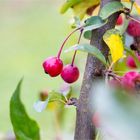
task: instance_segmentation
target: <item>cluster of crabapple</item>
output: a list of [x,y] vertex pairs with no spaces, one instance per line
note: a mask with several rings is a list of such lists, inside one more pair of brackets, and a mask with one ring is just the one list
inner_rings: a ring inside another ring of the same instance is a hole
[[[135,71],[130,71],[126,73],[123,76],[117,77],[119,79],[115,80],[117,79],[112,79],[109,81],[109,85],[112,87],[122,89],[126,91],[132,95],[138,95],[140,92],[140,73],[139,73]],[[102,125],[100,115],[98,111],[96,110],[93,115],[92,117],[92,121],[96,128],[100,127]]]
[[[140,37],[140,23],[134,20],[130,20],[127,30],[127,33],[131,36],[135,38],[136,37]],[[126,61],[126,65],[130,68],[137,68],[136,64],[132,56],[128,56]],[[130,48],[134,51],[136,51],[136,56],[139,61],[140,61],[140,57],[137,52],[137,47],[135,43],[131,45]],[[124,21],[122,15],[120,15],[117,20],[116,25],[118,25],[118,26],[123,24]]]
[[[135,37],[140,37],[140,23],[139,23],[135,21],[131,20],[129,23],[127,30],[127,32],[130,36]],[[137,68],[137,67],[133,58],[134,57],[129,56],[127,59],[127,66],[130,68]],[[139,53],[137,49],[138,49],[136,44],[135,43],[131,45],[130,48],[137,53],[136,54],[136,55],[139,61],[140,61],[140,58]]]
[[[135,95],[135,93],[140,93],[140,73],[134,70],[133,70],[126,72],[123,76],[113,75],[111,80],[109,80],[109,85],[112,87],[122,89],[127,91],[127,93],[131,93],[131,94]],[[140,23],[137,22],[133,20],[130,20],[127,30],[127,32],[130,36],[135,37],[140,37]],[[101,126],[101,120],[100,115],[98,111],[96,111],[93,116],[92,119],[92,121],[97,128]],[[128,56],[126,61],[126,65],[130,68],[136,69],[137,67],[136,63],[135,62],[133,57],[132,56]],[[118,26],[122,25],[124,21],[122,15],[120,15],[117,20],[116,25]],[[140,62],[140,57],[137,51],[137,48],[133,49],[134,47],[134,45],[131,45],[130,47],[132,51],[135,51],[136,57]]]
[[[126,72],[123,76],[117,76],[117,78],[116,79],[112,79],[109,81],[109,85],[112,87],[125,90],[126,91],[132,95],[138,95],[140,92],[140,73],[135,71],[128,71],[130,72]],[[94,113],[94,114],[92,118],[92,121],[93,123],[97,128],[101,126],[101,120],[100,115],[98,111],[97,111],[95,112]]]
[[123,77],[121,79],[121,83],[124,88],[130,90],[137,90],[138,86],[140,86],[140,73],[139,73],[135,71],[131,71],[126,73],[125,73]]
[[[135,37],[136,37],[140,36],[140,24],[137,20],[136,22],[133,18],[133,20],[130,20],[129,23],[127,30],[127,32],[130,36]],[[120,14],[116,22],[116,25],[122,25],[124,22],[123,16],[121,15]]]
[[130,72],[126,72],[123,76],[117,76],[117,78],[113,79],[110,80],[109,83],[111,86],[124,89],[127,91],[128,91],[132,93],[138,93],[140,90],[140,73],[136,71],[128,71]]
[[[61,47],[60,48],[60,49],[57,56],[53,56],[48,58],[43,62],[43,66],[45,73],[51,76],[51,77],[55,77],[59,75],[61,75],[61,77],[65,82],[71,84],[69,83],[73,83],[78,80],[79,76],[79,71],[78,67],[74,65],[75,55],[76,57],[76,51],[75,51],[71,64],[66,64],[68,65],[63,66],[63,62],[60,58],[61,53],[64,46],[66,42],[72,34],[78,30],[80,29],[78,29],[74,30],[72,33],[71,32],[68,36],[64,41]],[[78,45],[79,43],[81,38],[82,32],[82,28],[81,30],[80,35],[78,41]]]
[[[126,73],[122,76],[117,76],[119,75],[113,76],[116,77],[112,79],[109,81],[109,85],[110,84],[116,87],[122,87],[122,88],[127,90],[130,91],[139,91],[140,89],[140,73],[136,71],[130,71]],[[136,37],[140,37],[140,23],[134,20],[130,20],[126,31],[130,36],[134,38]],[[136,69],[137,67],[137,66],[133,57],[132,56],[128,56],[126,60],[126,65],[130,68]],[[134,51],[135,54],[137,59],[139,60],[137,61],[140,61],[140,57],[138,51],[136,47],[136,45],[132,44],[130,47],[132,51]],[[116,25],[122,25],[124,21],[123,22],[123,18],[121,14],[117,20]],[[134,48],[135,46],[135,50]]]

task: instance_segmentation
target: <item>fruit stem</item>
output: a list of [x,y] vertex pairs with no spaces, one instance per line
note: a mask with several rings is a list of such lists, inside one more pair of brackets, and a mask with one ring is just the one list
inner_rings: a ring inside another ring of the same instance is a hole
[[[80,33],[77,44],[79,44],[82,36],[83,30],[83,28],[81,28]],[[71,65],[73,66],[74,62],[76,56],[77,50],[75,50],[72,61]]]
[[132,20],[136,21],[136,22],[140,23],[140,21],[139,20],[134,18],[130,15],[127,16]]
[[72,34],[81,29],[83,29],[83,26],[82,26],[78,28],[77,28],[70,33],[65,39],[63,42],[57,56],[59,59],[63,48],[65,44]]

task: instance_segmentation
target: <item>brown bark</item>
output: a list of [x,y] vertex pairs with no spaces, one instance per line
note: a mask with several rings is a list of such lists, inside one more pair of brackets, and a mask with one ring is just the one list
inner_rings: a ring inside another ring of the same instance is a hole
[[[74,139],[77,140],[95,140],[95,128],[92,122],[92,117],[89,106],[90,90],[93,83],[95,81],[98,79],[103,77],[102,71],[106,69],[105,68],[103,64],[96,58],[88,54],[85,70],[80,95],[77,106],[77,113],[75,135]],[[118,18],[118,13],[116,13],[109,18],[109,22],[104,26],[101,28],[92,31],[92,36],[91,43],[99,49],[101,50],[101,52],[105,55],[106,59],[108,55],[108,48],[105,43],[104,43],[102,38],[105,31],[114,27],[116,22],[117,16]],[[121,1],[119,0],[102,0],[101,3],[101,7],[102,7],[109,2],[114,1]]]
[[134,44],[137,51],[140,56],[140,36],[136,37],[134,39]]

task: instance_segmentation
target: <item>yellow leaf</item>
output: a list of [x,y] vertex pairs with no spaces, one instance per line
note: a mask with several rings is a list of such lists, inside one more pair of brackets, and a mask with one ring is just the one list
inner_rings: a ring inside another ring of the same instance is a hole
[[108,46],[109,47],[112,59],[113,64],[114,63],[118,61],[120,59],[124,57],[124,45],[123,40],[120,34],[116,33],[114,33],[110,30],[106,32],[104,36],[104,40],[105,42]]
[[[94,8],[95,8],[100,4],[100,0],[67,0],[62,6],[60,10],[60,11],[62,14],[65,13],[68,9],[72,8],[75,16],[80,17],[78,18],[83,19],[86,14],[87,16],[88,12],[91,12],[91,15],[92,13],[92,9],[94,12]],[[91,8],[91,11],[90,10]]]
[[130,2],[130,0],[120,0],[123,2]]

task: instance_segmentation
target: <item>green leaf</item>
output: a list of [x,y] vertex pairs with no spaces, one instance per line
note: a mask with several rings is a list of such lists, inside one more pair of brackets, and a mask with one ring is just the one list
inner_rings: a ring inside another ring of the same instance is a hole
[[73,46],[66,50],[65,52],[73,51],[74,50],[78,50],[86,52],[91,54],[101,61],[104,65],[108,65],[107,64],[106,60],[104,56],[99,49],[96,48],[96,47],[89,44],[77,44]]
[[65,97],[63,96],[64,95],[58,92],[53,91],[49,93],[49,98],[48,96],[49,100],[49,104],[50,102],[59,101],[64,103],[65,101]]
[[16,137],[17,140],[40,140],[39,129],[39,128],[36,122],[30,118],[26,112],[26,111],[23,104],[22,103],[20,99],[20,91],[22,80],[21,80],[18,85],[16,89],[11,98],[10,103],[10,116],[13,127]]
[[86,31],[83,36],[85,37],[83,38],[90,40],[92,35],[92,31]]
[[111,16],[113,14],[120,11],[123,11],[123,7],[122,3],[115,1],[114,2],[110,2],[104,6],[101,10],[99,14],[100,17],[104,20]]
[[85,22],[84,31],[89,31],[99,28],[103,26],[107,23],[107,19],[106,21],[101,19],[101,17],[97,16],[92,16],[92,17],[86,20]]
[[104,20],[100,19],[102,18],[98,16],[93,16],[85,20],[85,26],[88,26],[101,23],[104,23]]

